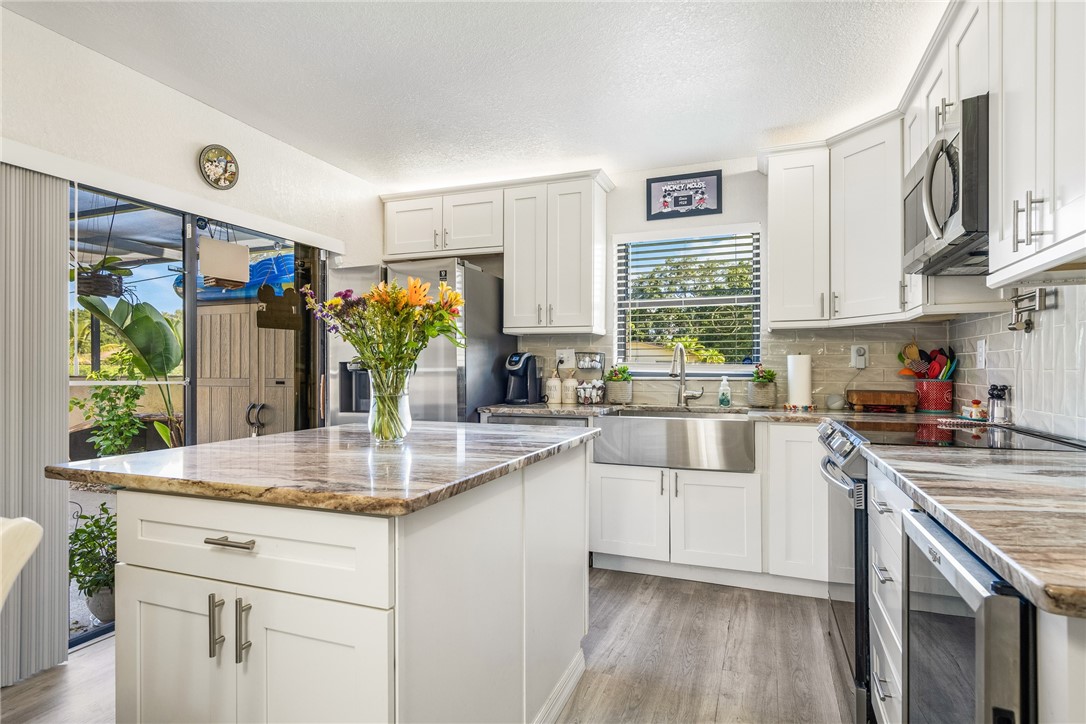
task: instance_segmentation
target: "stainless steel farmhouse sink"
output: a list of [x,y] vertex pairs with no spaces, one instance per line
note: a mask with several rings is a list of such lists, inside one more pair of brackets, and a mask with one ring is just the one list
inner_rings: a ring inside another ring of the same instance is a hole
[[678,408],[672,410],[623,409],[596,419],[602,435],[593,441],[595,463],[725,471],[746,472],[755,470],[754,423],[743,414],[704,412]]

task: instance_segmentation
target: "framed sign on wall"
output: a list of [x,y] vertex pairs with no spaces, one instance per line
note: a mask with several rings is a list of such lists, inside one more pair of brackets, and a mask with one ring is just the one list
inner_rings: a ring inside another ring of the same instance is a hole
[[646,196],[647,220],[651,220],[722,213],[722,170],[717,170],[688,174],[684,174],[646,179]]

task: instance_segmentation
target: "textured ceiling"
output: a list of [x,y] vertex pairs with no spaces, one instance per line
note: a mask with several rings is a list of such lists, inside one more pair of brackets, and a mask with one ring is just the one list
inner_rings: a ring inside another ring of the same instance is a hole
[[600,166],[614,172],[751,156],[763,147],[824,138],[895,108],[945,8],[946,2],[508,3],[221,3],[3,2],[7,8],[288,143],[390,190]]

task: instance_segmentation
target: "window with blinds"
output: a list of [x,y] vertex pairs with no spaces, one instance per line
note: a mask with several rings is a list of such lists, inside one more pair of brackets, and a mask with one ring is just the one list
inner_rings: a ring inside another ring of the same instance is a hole
[[617,352],[619,361],[632,366],[670,363],[675,344],[681,342],[688,352],[688,363],[717,364],[754,364],[760,360],[760,258],[758,233],[707,238],[633,242],[619,245],[617,253]]

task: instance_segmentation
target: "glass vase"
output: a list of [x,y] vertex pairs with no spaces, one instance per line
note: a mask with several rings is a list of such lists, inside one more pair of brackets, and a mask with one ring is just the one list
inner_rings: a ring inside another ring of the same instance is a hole
[[409,386],[411,370],[407,369],[369,370],[370,390],[370,402],[368,428],[378,445],[401,445],[412,426],[412,420],[409,402]]

